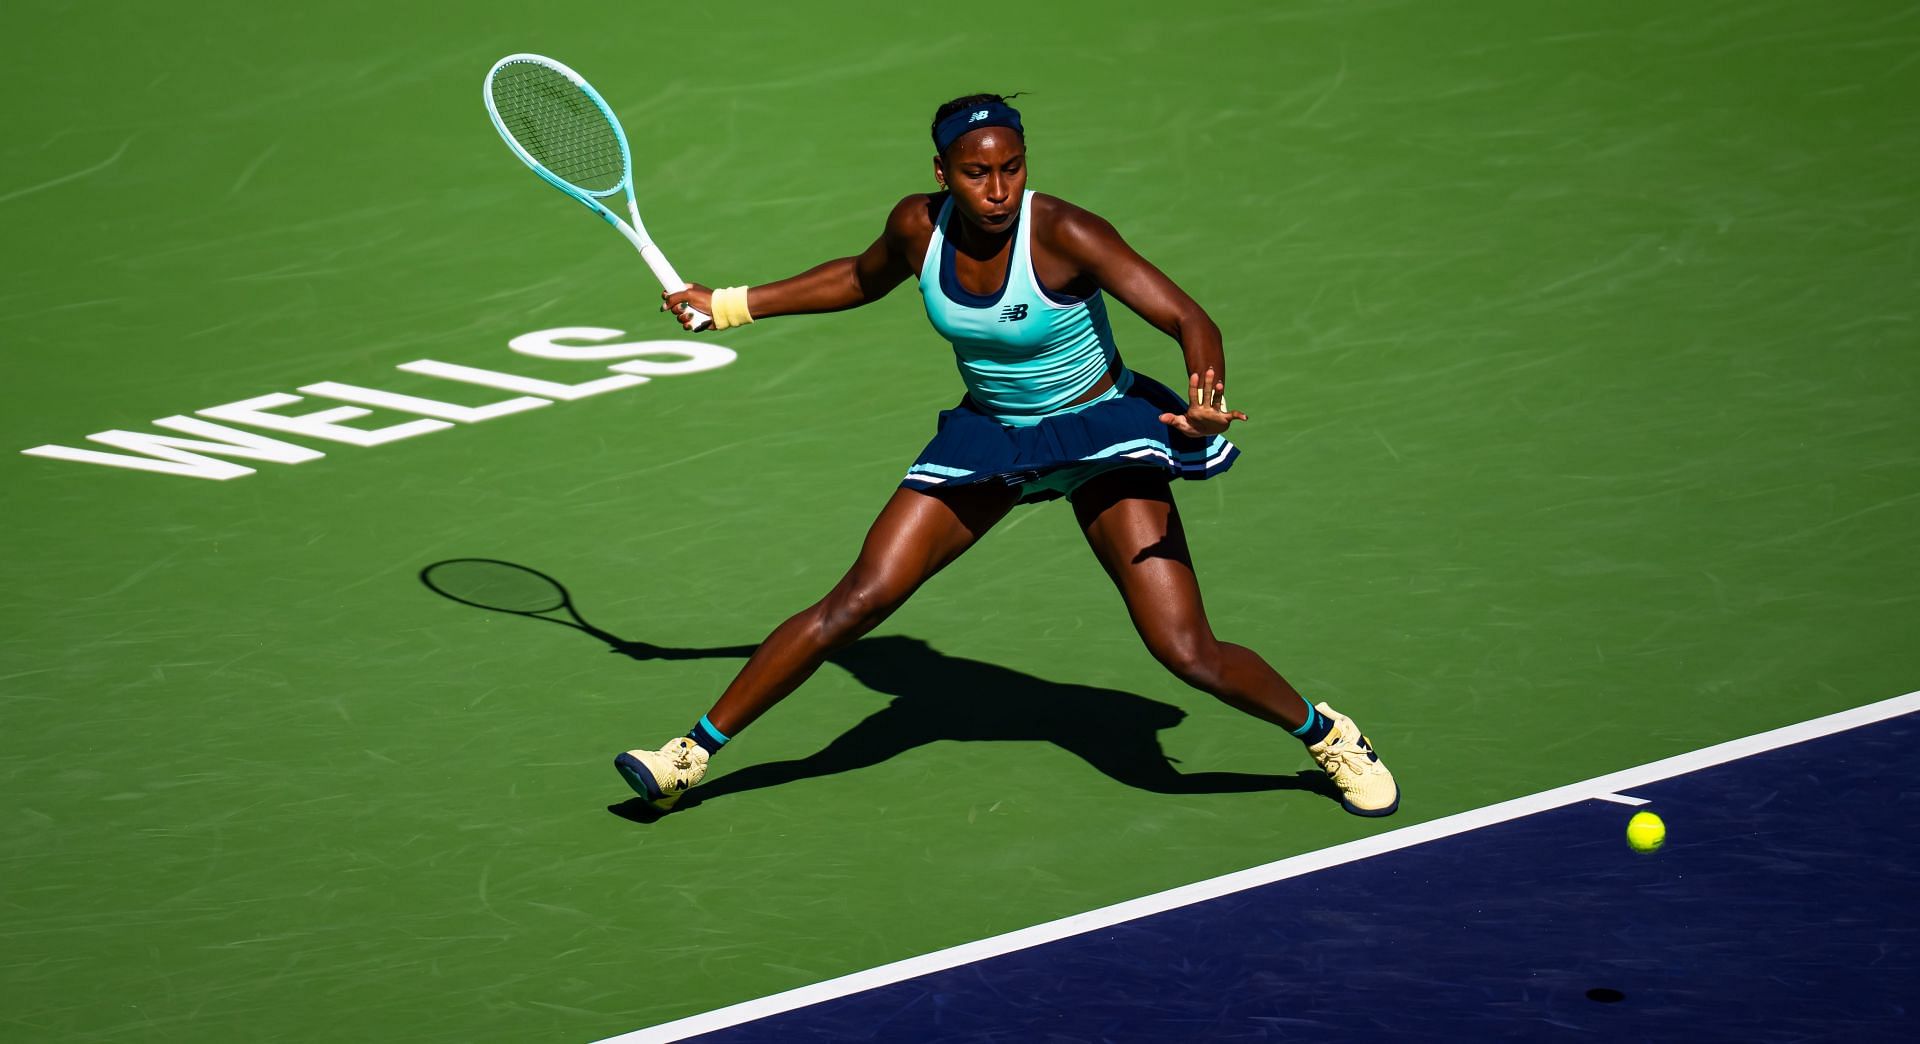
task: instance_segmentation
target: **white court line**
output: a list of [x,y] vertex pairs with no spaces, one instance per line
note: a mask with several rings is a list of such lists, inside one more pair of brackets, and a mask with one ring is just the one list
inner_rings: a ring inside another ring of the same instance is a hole
[[1599,800],[1629,806],[1644,806],[1651,802],[1647,799],[1619,794],[1607,793],[1592,795]]
[[1623,791],[1920,710],[1920,690],[1900,696],[1561,787],[1380,834],[1023,929],[605,1039],[598,1044],[663,1044],[1127,922],[1334,866],[1352,862],[1547,811],[1584,800],[1615,798]]

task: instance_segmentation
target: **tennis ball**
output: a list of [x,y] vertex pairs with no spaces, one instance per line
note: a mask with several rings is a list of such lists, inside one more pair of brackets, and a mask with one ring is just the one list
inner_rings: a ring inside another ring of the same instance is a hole
[[1639,811],[1634,814],[1627,827],[1626,833],[1629,844],[1636,852],[1648,853],[1658,850],[1664,843],[1666,836],[1666,828],[1660,817],[1651,811]]

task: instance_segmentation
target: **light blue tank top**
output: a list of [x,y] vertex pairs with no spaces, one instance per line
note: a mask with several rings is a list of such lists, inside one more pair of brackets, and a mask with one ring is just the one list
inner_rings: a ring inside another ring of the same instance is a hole
[[1025,427],[1065,408],[1115,367],[1117,351],[1100,291],[1082,300],[1055,295],[1040,284],[1031,265],[1032,190],[1024,194],[1005,285],[995,295],[977,295],[961,286],[955,273],[955,248],[945,233],[954,207],[950,196],[938,215],[919,276],[919,286],[930,322],[954,347],[958,369],[975,404],[1004,423]]

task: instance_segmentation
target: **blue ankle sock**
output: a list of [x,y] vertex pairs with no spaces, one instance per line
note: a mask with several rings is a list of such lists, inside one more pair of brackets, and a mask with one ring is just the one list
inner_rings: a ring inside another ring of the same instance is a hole
[[1307,703],[1307,721],[1296,730],[1289,730],[1291,734],[1308,746],[1312,746],[1321,742],[1331,730],[1333,722],[1319,712],[1311,703]]
[[687,735],[711,756],[716,753],[729,741],[729,737],[713,726],[706,716],[703,716]]

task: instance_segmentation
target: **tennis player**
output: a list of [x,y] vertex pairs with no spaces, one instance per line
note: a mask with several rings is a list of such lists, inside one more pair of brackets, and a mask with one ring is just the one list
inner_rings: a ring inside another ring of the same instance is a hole
[[[1022,117],[1001,95],[961,97],[938,108],[933,124],[935,193],[909,195],[894,207],[880,236],[860,255],[833,260],[776,283],[711,290],[700,284],[662,296],[689,329],[692,308],[713,316],[712,329],[726,329],[775,316],[838,311],[872,303],[912,276],[934,329],[952,343],[967,395],[939,417],[937,432],[880,513],[851,568],[823,599],[777,626],[691,733],[657,750],[630,750],[614,759],[619,773],[652,806],[665,812],[703,778],[713,754],[812,675],[829,655],[877,627],[927,580],[975,544],[1017,504],[1065,497],[1152,655],[1182,681],[1297,737],[1339,790],[1349,813],[1386,816],[1399,805],[1396,783],[1353,720],[1324,704],[1311,705],[1253,650],[1217,640],[1206,616],[1170,480],[1205,480],[1229,469],[1239,452],[1223,435],[1245,413],[1227,409],[1222,334],[1198,304],[1126,243],[1108,222],[1063,200],[1029,191]],[[1185,397],[1123,366],[1107,318],[1110,295],[1179,343],[1190,375]]]

